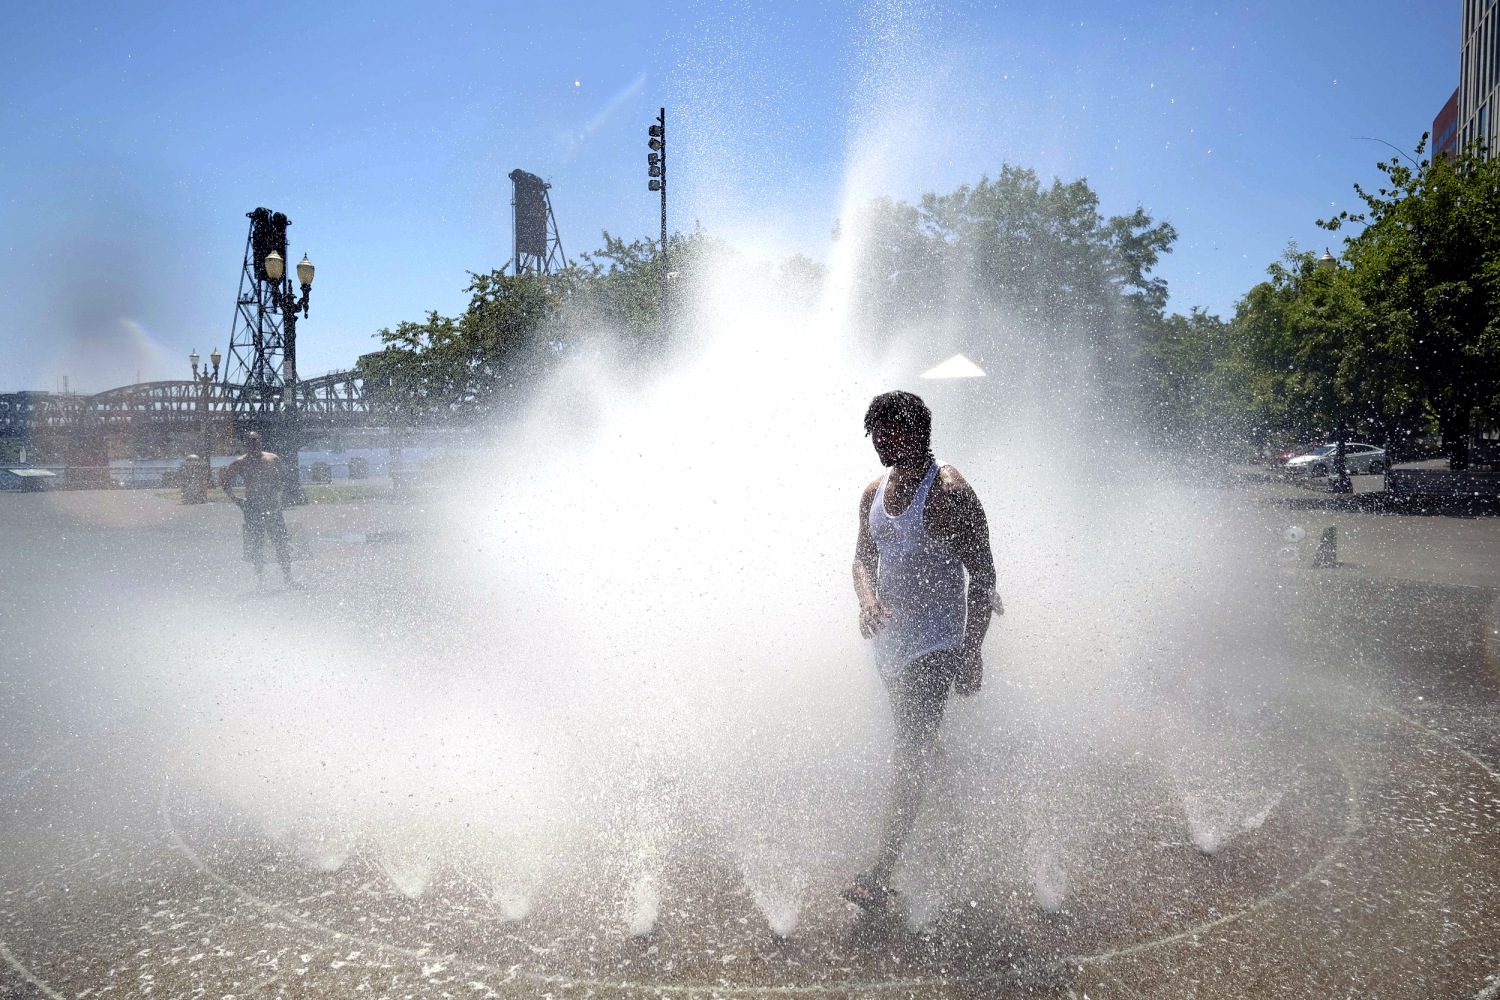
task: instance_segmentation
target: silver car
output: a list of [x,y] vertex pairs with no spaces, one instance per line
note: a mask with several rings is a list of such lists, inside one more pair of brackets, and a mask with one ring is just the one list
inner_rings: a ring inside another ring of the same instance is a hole
[[[1345,467],[1349,475],[1382,474],[1387,466],[1386,452],[1379,447],[1357,442],[1345,442]],[[1287,461],[1284,467],[1288,474],[1317,477],[1330,475],[1333,470],[1337,445],[1325,444]]]

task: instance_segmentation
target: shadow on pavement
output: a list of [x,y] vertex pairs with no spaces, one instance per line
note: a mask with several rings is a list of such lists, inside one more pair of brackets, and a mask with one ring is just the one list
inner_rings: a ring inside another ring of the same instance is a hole
[[1500,515],[1500,502],[1488,497],[1458,497],[1402,496],[1381,492],[1349,495],[1311,495],[1304,497],[1278,497],[1267,502],[1293,510],[1314,510],[1359,512],[1390,515],[1480,518]]

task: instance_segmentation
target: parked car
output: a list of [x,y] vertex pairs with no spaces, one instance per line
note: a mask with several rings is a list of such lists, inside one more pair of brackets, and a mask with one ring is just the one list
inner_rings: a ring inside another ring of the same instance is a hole
[[1295,446],[1276,454],[1274,458],[1274,465],[1283,466],[1292,459],[1309,453],[1323,445],[1322,440]]
[[[1357,442],[1345,442],[1345,468],[1350,475],[1371,474],[1383,474],[1387,465],[1386,452],[1379,447]],[[1327,476],[1333,472],[1337,444],[1325,444],[1290,459],[1284,465],[1285,472],[1292,475]]]

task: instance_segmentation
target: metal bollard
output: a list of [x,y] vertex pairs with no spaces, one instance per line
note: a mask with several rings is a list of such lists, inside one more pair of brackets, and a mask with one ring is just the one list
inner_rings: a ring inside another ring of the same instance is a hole
[[1338,566],[1337,545],[1337,526],[1329,526],[1323,532],[1313,559],[1312,568],[1319,569],[1334,568]]
[[181,487],[181,504],[198,504],[207,502],[207,492],[211,473],[208,461],[196,455],[189,455],[182,464],[180,472],[182,478]]

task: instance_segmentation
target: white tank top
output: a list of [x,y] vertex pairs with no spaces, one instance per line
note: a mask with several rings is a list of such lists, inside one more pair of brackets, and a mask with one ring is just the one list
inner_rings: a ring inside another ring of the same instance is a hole
[[947,543],[930,537],[924,525],[925,505],[941,464],[933,461],[907,509],[895,517],[887,513],[885,498],[890,472],[881,480],[868,516],[868,524],[878,550],[877,595],[891,612],[891,617],[874,639],[878,666],[885,676],[899,676],[913,661],[929,653],[959,648],[964,635],[967,610],[963,564]]

